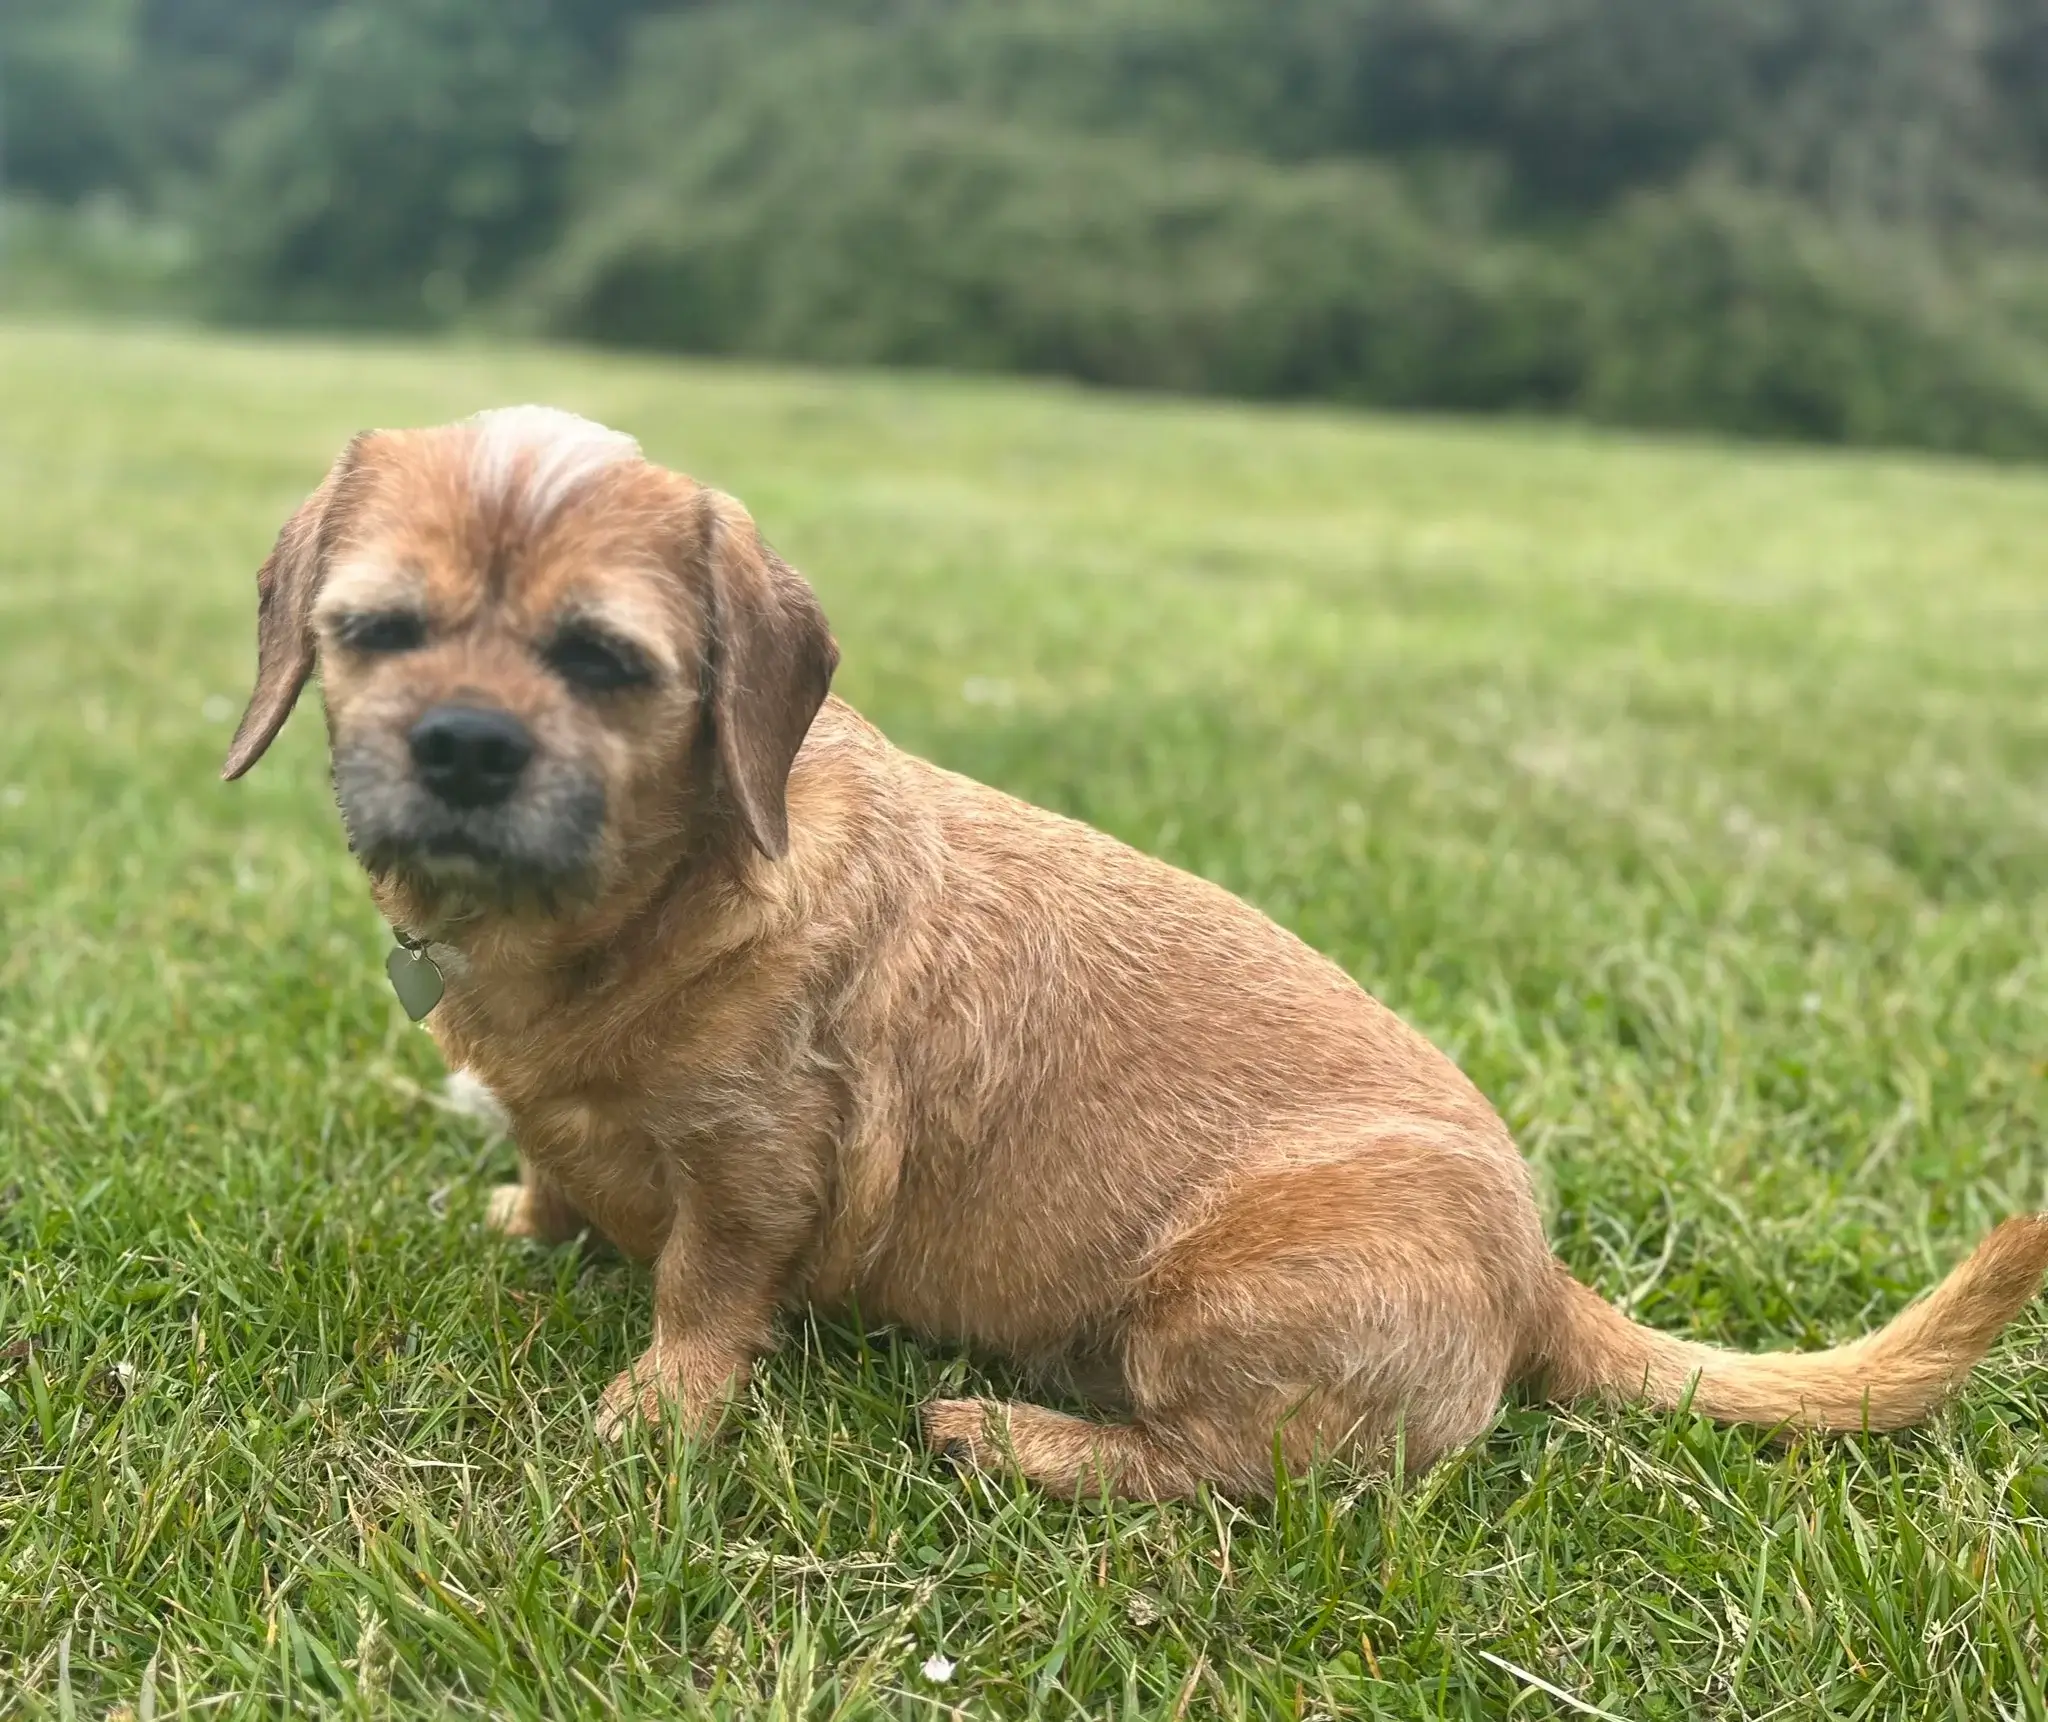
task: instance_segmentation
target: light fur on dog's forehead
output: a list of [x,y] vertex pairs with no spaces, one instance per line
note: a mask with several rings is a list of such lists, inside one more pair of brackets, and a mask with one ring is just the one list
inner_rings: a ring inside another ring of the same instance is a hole
[[465,421],[473,430],[469,476],[476,496],[487,503],[512,502],[530,524],[542,523],[589,481],[611,467],[642,458],[640,446],[633,437],[567,411],[537,404],[487,410]]

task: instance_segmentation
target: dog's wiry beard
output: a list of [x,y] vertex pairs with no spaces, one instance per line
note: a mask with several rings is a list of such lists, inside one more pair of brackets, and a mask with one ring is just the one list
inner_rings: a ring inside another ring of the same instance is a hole
[[535,911],[553,916],[587,900],[596,891],[598,853],[604,825],[605,793],[594,773],[559,763],[538,769],[514,797],[500,806],[463,810],[446,807],[374,746],[341,746],[333,754],[333,782],[350,848],[372,877],[397,881],[415,895],[455,910]]

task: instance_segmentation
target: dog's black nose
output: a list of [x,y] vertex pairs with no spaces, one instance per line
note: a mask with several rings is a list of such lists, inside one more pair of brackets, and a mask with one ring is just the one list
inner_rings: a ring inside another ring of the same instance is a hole
[[504,711],[459,705],[432,707],[408,732],[408,744],[421,781],[442,801],[457,808],[479,808],[500,804],[511,795],[535,750],[531,734],[519,720]]

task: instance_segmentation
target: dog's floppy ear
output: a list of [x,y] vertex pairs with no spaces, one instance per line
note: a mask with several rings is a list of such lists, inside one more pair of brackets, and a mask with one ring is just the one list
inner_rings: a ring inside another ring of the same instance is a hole
[[224,780],[236,780],[260,759],[284,724],[311,673],[314,655],[311,615],[341,499],[359,465],[362,448],[370,432],[352,438],[323,481],[287,522],[258,573],[258,667],[254,686],[222,771]]
[[702,535],[710,607],[709,706],[719,767],[752,843],[769,859],[782,859],[788,848],[786,784],[794,759],[828,690],[839,652],[810,585],[764,544],[749,514],[732,498],[707,489],[700,493]]

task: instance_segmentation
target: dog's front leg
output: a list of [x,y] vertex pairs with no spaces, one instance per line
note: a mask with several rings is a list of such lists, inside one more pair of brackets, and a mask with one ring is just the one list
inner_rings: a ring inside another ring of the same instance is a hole
[[606,1439],[616,1439],[637,1419],[675,1422],[689,1435],[710,1434],[728,1403],[744,1387],[753,1357],[768,1349],[786,1255],[769,1240],[731,1226],[713,1226],[695,1203],[679,1202],[667,1238],[654,1261],[654,1340],[647,1350],[603,1392],[596,1427]]

